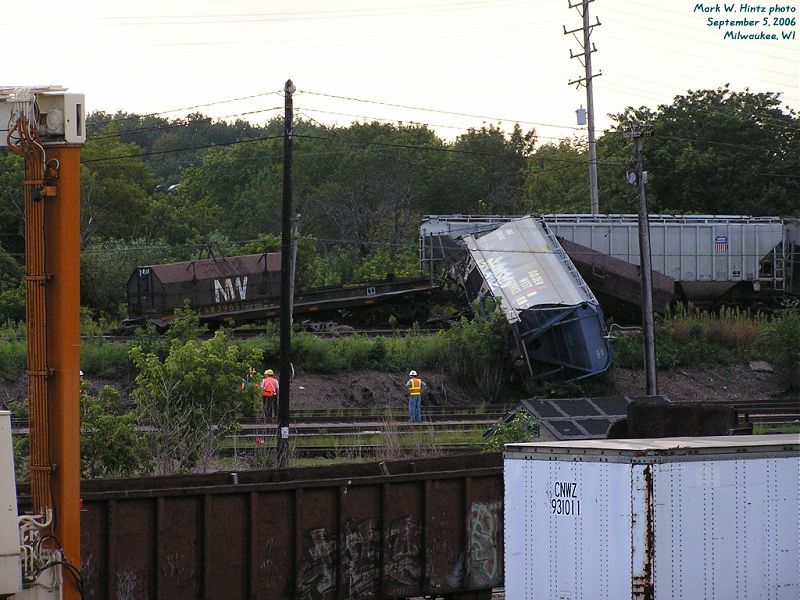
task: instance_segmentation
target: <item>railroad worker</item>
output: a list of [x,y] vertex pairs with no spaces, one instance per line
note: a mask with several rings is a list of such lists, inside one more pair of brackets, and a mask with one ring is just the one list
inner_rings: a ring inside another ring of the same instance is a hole
[[274,378],[273,369],[268,369],[264,371],[264,377],[261,382],[261,386],[263,407],[263,411],[266,419],[271,420],[277,413],[277,400],[279,388],[279,382]]
[[257,377],[257,373],[255,369],[251,367],[245,377],[241,381],[241,390],[244,392],[249,388],[251,384],[256,384],[260,385],[259,381]]
[[409,371],[409,379],[405,385],[408,391],[409,397],[409,414],[411,422],[422,422],[421,411],[421,397],[422,391],[428,386],[418,376],[415,370]]

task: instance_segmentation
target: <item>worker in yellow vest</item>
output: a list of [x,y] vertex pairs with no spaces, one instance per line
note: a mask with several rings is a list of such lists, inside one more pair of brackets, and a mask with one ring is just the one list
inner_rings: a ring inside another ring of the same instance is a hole
[[428,386],[418,376],[415,370],[409,371],[409,379],[405,386],[407,388],[409,396],[409,414],[411,422],[422,422],[421,409],[421,397],[422,391]]

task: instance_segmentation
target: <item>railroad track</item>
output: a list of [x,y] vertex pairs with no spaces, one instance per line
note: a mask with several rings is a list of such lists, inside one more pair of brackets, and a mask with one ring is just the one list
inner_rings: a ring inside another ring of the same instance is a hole
[[[296,444],[291,450],[292,454],[297,458],[351,459],[372,458],[379,457],[380,453],[389,451],[385,445],[377,444],[343,445],[310,445]],[[473,444],[439,444],[429,452],[441,455],[471,453],[480,452],[480,447]],[[251,459],[255,457],[258,448],[254,446],[227,448],[222,449],[219,454],[227,458]],[[265,445],[261,447],[268,453],[275,452],[274,438],[270,440],[265,440]],[[400,451],[407,450],[411,452],[412,448],[401,448]]]
[[[510,409],[509,405],[493,405],[485,408],[473,407],[448,408],[444,407],[430,407],[423,410],[423,424],[416,424],[408,422],[407,410],[400,408],[391,408],[382,411],[368,408],[336,409],[305,409],[290,412],[290,433],[295,436],[312,435],[354,435],[367,431],[384,431],[389,430],[401,432],[411,431],[423,427],[435,427],[439,431],[458,431],[470,428],[488,427],[495,423]],[[267,423],[263,419],[240,420],[241,432],[237,435],[244,436],[261,434],[274,435],[277,426],[274,421]],[[12,432],[17,435],[24,435],[29,432],[27,420],[12,417]],[[151,429],[148,424],[143,423],[136,428],[142,433]]]
[[718,402],[735,408],[741,420],[745,422],[768,424],[779,424],[800,422],[800,396],[763,400],[746,400],[730,402],[720,401]]
[[[355,327],[333,322],[310,323],[303,327],[298,327],[294,332],[309,333],[321,337],[332,337],[356,335],[371,337],[403,337],[411,335],[428,334],[433,334],[449,326],[450,321],[441,320],[434,323],[427,324],[414,328],[403,327],[397,328]],[[256,327],[244,329],[227,329],[230,338],[242,340],[255,338],[269,333],[274,334],[277,329],[264,327]],[[106,333],[102,337],[106,342],[118,344],[132,342],[134,338],[132,334],[124,334]],[[199,336],[203,339],[210,339],[213,335],[212,331]],[[81,339],[85,340],[93,336],[82,335]]]

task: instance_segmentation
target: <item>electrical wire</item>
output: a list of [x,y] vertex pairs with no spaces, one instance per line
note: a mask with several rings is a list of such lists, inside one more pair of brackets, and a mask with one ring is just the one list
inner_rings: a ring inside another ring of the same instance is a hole
[[114,156],[83,160],[80,164],[89,164],[112,161],[127,158],[135,158],[159,155],[192,150],[207,149],[219,147],[223,147],[282,138],[284,135],[275,135],[243,140],[239,140],[194,146],[160,151],[152,151],[140,153]]
[[[93,135],[88,139],[95,140],[113,138],[123,135],[132,135],[157,131],[163,131],[173,129],[184,128],[202,123],[216,124],[228,119],[281,110],[283,110],[284,106],[277,106],[269,108],[256,110],[215,117],[206,116],[202,119],[182,122],[175,122],[166,124],[152,125],[128,129],[121,129],[118,131]],[[108,123],[113,125],[113,121]]]
[[113,122],[116,120],[139,119],[149,117],[153,117],[164,114],[191,110],[246,100],[272,95],[284,95],[284,90],[279,90],[275,91],[266,92],[230,99],[210,102],[187,107],[172,109],[140,115],[132,115],[118,119],[113,116],[106,120],[98,123],[100,125]]

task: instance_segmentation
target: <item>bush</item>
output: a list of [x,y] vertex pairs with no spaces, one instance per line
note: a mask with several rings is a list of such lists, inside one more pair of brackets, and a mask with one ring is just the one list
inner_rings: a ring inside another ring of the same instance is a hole
[[764,323],[760,339],[760,346],[767,357],[778,366],[786,370],[790,386],[796,389],[800,389],[800,313],[796,310],[790,310],[778,315],[771,321]]
[[[656,363],[658,368],[663,369],[693,365],[722,365],[751,358],[756,354],[760,330],[765,324],[763,317],[753,318],[745,312],[733,309],[723,309],[719,315],[694,309],[690,307],[681,307],[656,323]],[[617,336],[614,343],[614,364],[624,368],[643,368],[643,338],[641,334]]]
[[20,285],[17,287],[5,290],[0,290],[0,321],[23,321],[25,316],[25,310],[24,287]]
[[191,340],[185,343],[173,339],[167,357],[163,360],[154,354],[145,354],[139,346],[131,349],[131,356],[139,371],[136,380],[137,387],[133,393],[139,415],[153,427],[147,434],[155,474],[171,474],[189,471],[197,467],[205,471],[209,468],[225,436],[238,428],[238,418],[249,410],[246,405],[252,398],[241,388],[242,376],[262,359],[256,349],[244,354],[241,347],[229,340],[224,331],[217,331],[212,339],[204,341]]
[[133,376],[135,372],[130,356],[131,343],[111,343],[101,338],[89,338],[83,340],[81,344],[81,368],[87,376],[110,379],[118,377]]
[[497,452],[502,451],[505,444],[512,443],[520,443],[529,442],[533,440],[538,430],[538,421],[526,411],[519,410],[514,413],[513,417],[509,420],[504,421],[497,425],[485,444],[485,452]]
[[448,330],[437,334],[442,346],[432,347],[439,359],[439,367],[460,380],[473,384],[480,395],[488,402],[496,400],[509,374],[510,369],[507,345],[507,323],[501,312],[494,312],[485,317],[477,317],[471,320],[463,318]]
[[145,463],[145,446],[143,440],[136,431],[136,417],[134,413],[124,413],[119,392],[110,386],[104,386],[97,396],[91,393],[91,384],[83,383],[81,391],[81,473],[83,478],[116,477],[130,476],[139,472]]
[[300,333],[293,337],[292,344],[292,361],[296,366],[301,366],[308,372],[331,374],[348,370],[347,362],[342,354],[331,351],[332,340],[321,338],[305,333]]
[[12,340],[8,339],[4,340],[0,340],[0,374],[6,381],[17,381],[23,374],[25,369],[27,348],[25,340]]

